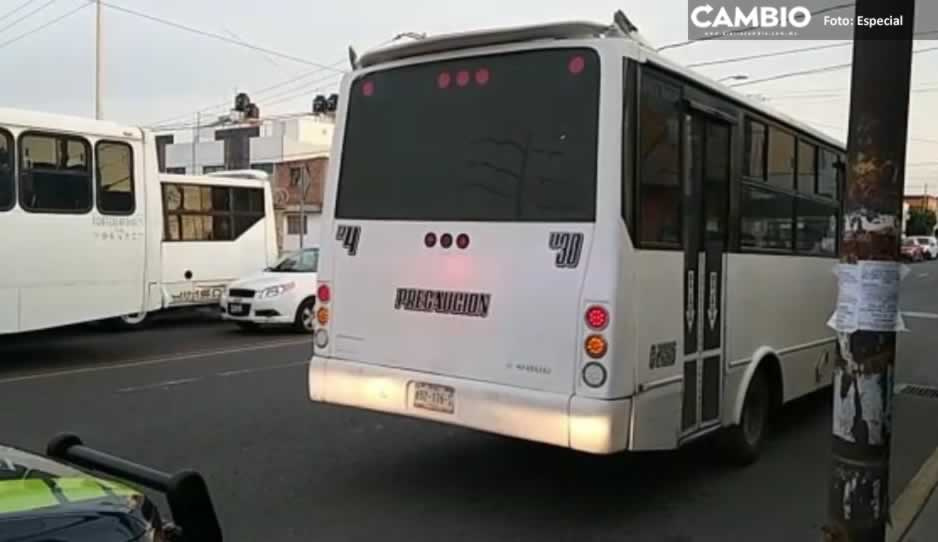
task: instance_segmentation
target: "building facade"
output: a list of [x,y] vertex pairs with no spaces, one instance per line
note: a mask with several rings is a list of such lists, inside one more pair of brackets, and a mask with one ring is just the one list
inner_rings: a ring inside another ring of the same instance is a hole
[[[265,171],[270,177],[278,226],[278,244],[281,251],[295,250],[301,246],[316,246],[319,242],[319,218],[322,206],[323,186],[335,124],[330,116],[308,114],[279,119],[260,119],[251,122],[231,123],[218,123],[193,130],[159,134],[156,138],[160,170],[167,173],[197,175],[229,170],[253,169]],[[301,210],[306,219],[305,229],[300,219]]]

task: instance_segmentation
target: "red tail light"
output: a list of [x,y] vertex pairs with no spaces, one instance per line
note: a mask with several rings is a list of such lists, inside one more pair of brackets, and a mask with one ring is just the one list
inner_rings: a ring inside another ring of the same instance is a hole
[[318,287],[317,292],[317,296],[318,300],[322,303],[328,303],[331,297],[331,292],[328,286],[323,284]]
[[475,80],[478,85],[483,86],[487,84],[490,78],[490,71],[486,68],[479,68],[475,73]]
[[362,92],[364,96],[372,96],[374,92],[375,88],[374,82],[370,80],[363,82],[362,87]]
[[604,308],[599,306],[593,306],[588,308],[585,315],[587,324],[591,329],[598,330],[602,330],[608,325],[609,319],[608,311]]
[[440,89],[445,89],[449,87],[451,82],[451,75],[447,72],[441,72],[437,78],[437,84]]
[[452,235],[448,233],[444,233],[440,238],[440,246],[443,248],[448,248],[452,245],[453,241]]
[[457,84],[461,87],[465,87],[469,83],[470,79],[470,74],[468,70],[462,70],[457,73]]
[[469,236],[463,233],[458,235],[456,240],[456,244],[459,249],[466,249],[469,244]]
[[568,64],[568,69],[571,74],[576,75],[580,74],[584,70],[585,66],[585,59],[581,56],[578,55],[571,58]]

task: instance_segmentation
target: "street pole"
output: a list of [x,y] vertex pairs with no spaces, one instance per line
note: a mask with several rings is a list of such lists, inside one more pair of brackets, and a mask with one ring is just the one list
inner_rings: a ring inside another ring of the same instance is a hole
[[301,252],[304,248],[304,239],[306,234],[307,224],[306,226],[305,207],[305,199],[307,187],[307,171],[305,165],[301,168],[301,193],[299,207],[299,211],[300,215],[299,219],[300,223],[300,233],[299,248]]
[[[892,397],[897,331],[902,328],[898,305],[900,271],[899,248],[908,125],[915,0],[857,0],[855,19],[902,16],[902,26],[889,27],[854,26],[850,120],[844,201],[842,255],[838,268],[839,296],[834,321],[838,337],[838,355],[834,370],[832,461],[829,492],[829,523],[824,529],[827,540],[839,542],[884,542],[889,511],[889,471]],[[863,215],[874,214],[885,227],[865,229]]]
[[195,175],[198,174],[197,167],[197,147],[199,142],[200,136],[200,121],[201,115],[198,111],[196,114],[196,123],[193,135],[192,152],[192,170],[191,175]]
[[96,5],[95,53],[95,118],[101,120],[103,116],[101,99],[102,81],[102,51],[101,44],[102,38],[101,34],[102,10],[101,1],[97,0]]

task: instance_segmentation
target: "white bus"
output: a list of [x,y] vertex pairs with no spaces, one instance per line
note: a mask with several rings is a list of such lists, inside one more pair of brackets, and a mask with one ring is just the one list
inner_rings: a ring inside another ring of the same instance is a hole
[[0,333],[14,333],[107,319],[126,327],[140,326],[155,311],[185,305],[216,305],[226,283],[274,263],[277,252],[271,193],[267,180],[169,175],[159,173],[154,135],[144,130],[103,121],[0,108],[0,261],[4,262],[0,280]]
[[825,324],[835,304],[840,185],[844,146],[819,132],[657,55],[636,35],[617,26],[568,23],[445,36],[367,53],[345,79],[325,197],[315,334],[308,384],[311,400],[422,418],[598,454],[627,450],[671,449],[723,428],[734,457],[747,462],[756,459],[773,408],[831,383],[835,335]]

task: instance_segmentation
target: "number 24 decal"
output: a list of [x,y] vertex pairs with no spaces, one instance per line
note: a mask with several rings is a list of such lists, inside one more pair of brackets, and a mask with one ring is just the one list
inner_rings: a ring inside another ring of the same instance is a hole
[[579,262],[583,246],[584,236],[582,233],[567,232],[551,232],[549,238],[549,248],[557,252],[555,263],[556,267],[561,268],[576,268]]

